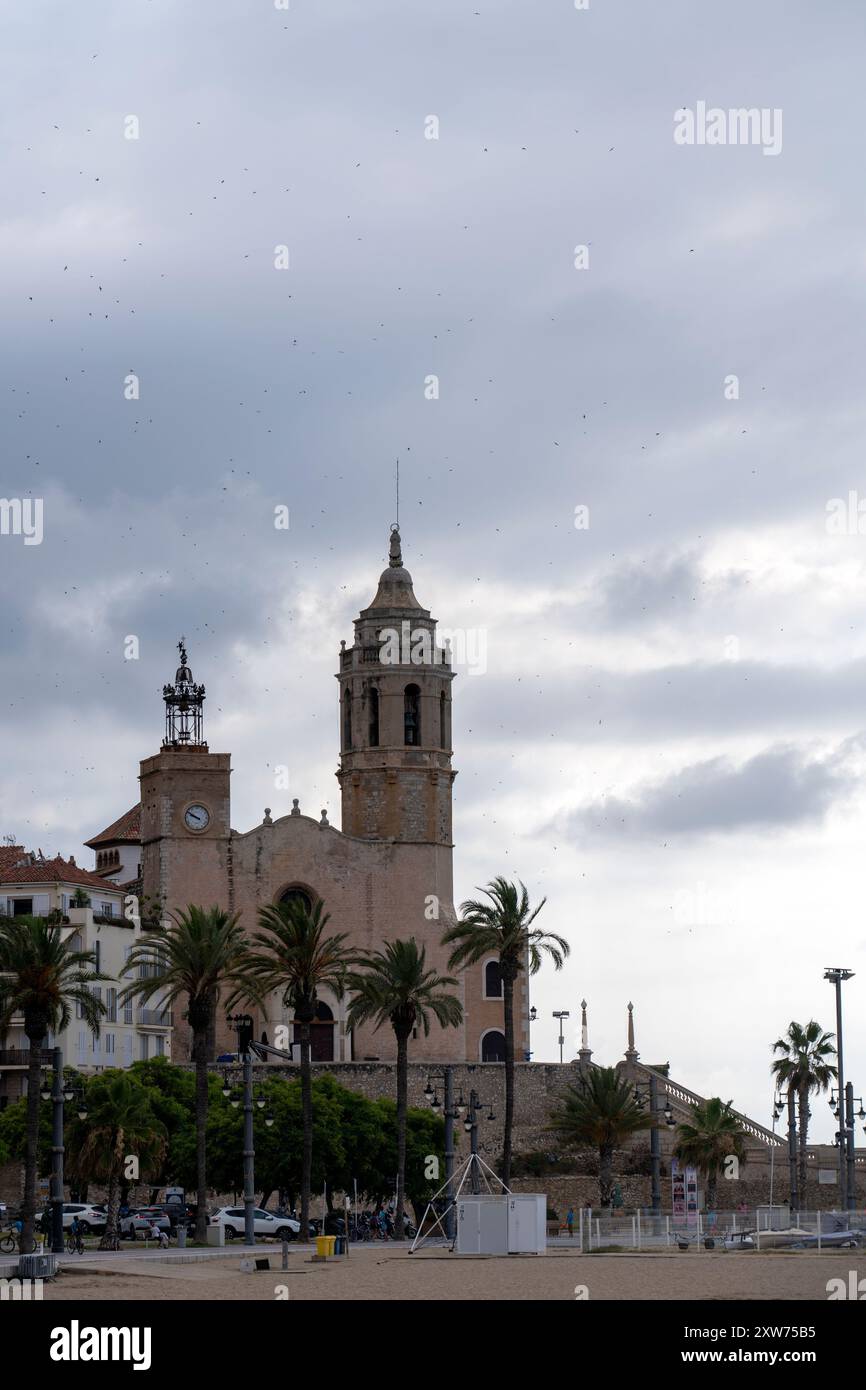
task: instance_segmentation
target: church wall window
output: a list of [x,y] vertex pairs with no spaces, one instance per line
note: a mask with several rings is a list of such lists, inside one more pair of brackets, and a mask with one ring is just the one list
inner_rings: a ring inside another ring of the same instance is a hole
[[404,693],[404,744],[408,746],[419,746],[421,742],[420,691],[418,686],[413,684],[406,687]]
[[503,995],[503,988],[500,963],[498,959],[487,961],[484,967],[484,999],[501,999]]

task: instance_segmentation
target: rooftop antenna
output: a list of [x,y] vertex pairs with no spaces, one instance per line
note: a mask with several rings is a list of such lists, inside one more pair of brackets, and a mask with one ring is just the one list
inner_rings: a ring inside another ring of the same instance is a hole
[[396,461],[396,516],[395,518],[396,524],[399,528],[399,456]]

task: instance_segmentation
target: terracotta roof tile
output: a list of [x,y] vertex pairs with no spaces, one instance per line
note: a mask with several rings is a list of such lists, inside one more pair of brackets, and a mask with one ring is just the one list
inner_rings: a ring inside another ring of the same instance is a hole
[[101,833],[85,842],[88,847],[95,848],[105,845],[120,843],[139,843],[141,838],[140,821],[141,806],[139,802]]
[[0,864],[0,883],[10,884],[25,883],[59,882],[84,886],[105,891],[119,891],[118,887],[66,860],[59,856],[52,858],[25,865],[16,866]]

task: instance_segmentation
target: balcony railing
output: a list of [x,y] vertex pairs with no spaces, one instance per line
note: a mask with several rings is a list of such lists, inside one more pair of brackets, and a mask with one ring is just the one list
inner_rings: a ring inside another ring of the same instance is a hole
[[140,1026],[147,1026],[168,1028],[173,1026],[173,1016],[171,1012],[156,1009],[140,1008],[138,1022]]
[[[29,1049],[10,1049],[0,1049],[0,1068],[7,1067],[28,1067],[30,1062],[31,1053]],[[41,1064],[46,1065],[53,1061],[53,1053],[51,1049],[41,1049]]]

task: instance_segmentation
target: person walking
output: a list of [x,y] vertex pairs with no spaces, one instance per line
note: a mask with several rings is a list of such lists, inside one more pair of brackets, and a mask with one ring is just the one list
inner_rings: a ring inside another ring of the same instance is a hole
[[569,1206],[566,1217],[566,1226],[569,1238],[573,1238],[574,1210],[572,1206]]

